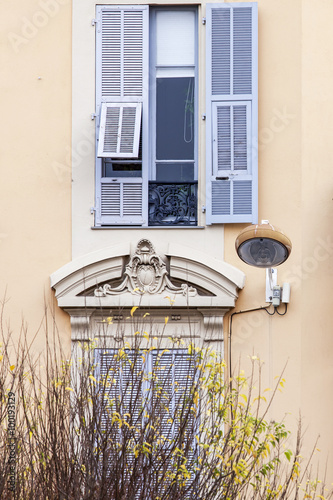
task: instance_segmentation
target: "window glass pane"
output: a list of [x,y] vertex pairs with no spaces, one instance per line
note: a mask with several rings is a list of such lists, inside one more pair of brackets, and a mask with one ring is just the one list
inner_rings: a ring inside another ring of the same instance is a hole
[[156,72],[156,76],[157,78],[168,77],[168,78],[173,77],[194,77],[194,67],[157,67]]
[[156,180],[160,182],[190,182],[194,180],[194,163],[162,163],[156,165]]
[[167,10],[169,11],[158,10],[156,14],[157,52],[157,65],[169,66],[179,65],[177,66],[190,65],[194,65],[195,57],[194,49],[195,45],[195,11],[183,11]]
[[157,78],[156,99],[156,160],[194,160],[194,78],[188,77],[189,78],[182,77],[180,78]]
[[112,160],[106,159],[103,166],[103,177],[142,177],[142,163],[136,163],[128,161],[129,162],[113,162]]

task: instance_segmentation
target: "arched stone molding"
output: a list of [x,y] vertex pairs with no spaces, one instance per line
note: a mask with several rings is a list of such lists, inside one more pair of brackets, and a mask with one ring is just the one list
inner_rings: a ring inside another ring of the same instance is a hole
[[243,288],[245,277],[243,273],[227,263],[210,258],[204,254],[184,246],[170,244],[165,254],[158,253],[150,240],[142,239],[132,251],[129,244],[115,246],[89,254],[69,263],[51,275],[51,285],[54,290],[59,306],[68,312],[71,317],[73,340],[88,338],[92,317],[106,311],[121,309],[128,312],[134,306],[138,306],[144,311],[163,311],[171,317],[171,321],[176,325],[178,316],[183,318],[184,314],[196,316],[200,315],[204,328],[204,341],[223,340],[223,318],[226,312],[235,306],[239,288]]
[[[51,286],[55,291],[56,298],[60,307],[72,307],[72,301],[82,295],[85,291],[106,281],[116,279],[121,277],[123,272],[124,261],[130,254],[130,244],[126,245],[118,245],[85,255],[70,262],[55,272],[51,276]],[[87,304],[82,297],[76,301],[75,307],[85,307]]]

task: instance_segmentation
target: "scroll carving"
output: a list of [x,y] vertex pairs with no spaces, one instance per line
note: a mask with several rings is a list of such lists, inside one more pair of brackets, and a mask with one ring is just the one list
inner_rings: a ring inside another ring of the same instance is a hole
[[125,269],[123,282],[118,286],[113,288],[110,284],[105,284],[97,288],[94,293],[96,297],[104,297],[108,295],[116,295],[124,293],[141,294],[147,293],[150,294],[158,294],[164,292],[168,292],[174,294],[180,294],[184,296],[193,296],[197,295],[197,289],[182,283],[180,286],[175,286],[168,277],[168,273],[165,262],[157,255],[151,242],[145,238],[139,241],[134,253]]

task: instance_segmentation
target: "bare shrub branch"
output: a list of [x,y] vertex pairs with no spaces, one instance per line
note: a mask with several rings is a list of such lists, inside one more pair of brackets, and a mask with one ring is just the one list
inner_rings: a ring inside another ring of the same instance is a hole
[[[156,325],[136,313],[138,321],[132,321],[133,331],[131,337],[124,337],[121,322],[114,337],[101,336],[77,344],[70,360],[65,356],[56,326],[45,323],[45,353],[34,356],[27,330],[23,325],[20,339],[14,343],[11,334],[5,330],[2,303],[1,316],[2,339],[0,360],[0,498],[66,500],[86,499],[135,500],[170,500],[296,499],[333,498],[332,492],[324,488],[310,462],[301,460],[302,431],[300,422],[293,452],[288,445],[290,435],[283,422],[267,421],[268,410],[282,381],[282,375],[267,401],[261,388],[254,390],[254,380],[261,380],[260,360],[252,359],[252,373],[246,378],[241,372],[233,379],[232,388],[225,377],[225,364],[220,354],[196,344],[190,337],[185,345],[178,339],[168,339],[168,349],[162,340],[164,331],[156,332]],[[10,415],[9,394],[15,394],[15,441],[10,440]],[[11,445],[15,442],[15,491],[9,489]],[[112,323],[112,318],[103,318],[100,323]]]

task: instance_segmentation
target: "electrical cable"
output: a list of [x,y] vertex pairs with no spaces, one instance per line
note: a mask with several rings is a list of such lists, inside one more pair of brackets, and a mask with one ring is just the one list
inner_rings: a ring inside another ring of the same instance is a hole
[[276,313],[281,316],[285,315],[287,311],[287,303],[285,303],[285,309],[284,313],[279,313],[279,312],[275,306],[273,313],[268,310],[272,304],[270,304],[267,306],[262,306],[255,308],[244,310],[237,311],[233,312],[230,316],[230,322],[228,339],[229,355],[229,377],[230,389],[232,389],[232,370],[231,372],[232,358],[231,342],[232,334],[232,323],[233,317],[234,315],[263,310],[268,314],[271,316],[275,314]]
[[277,314],[281,316],[285,315],[287,311],[287,305],[289,304],[285,303],[285,311],[282,313],[278,313],[280,312],[276,309],[278,308],[275,308]]

